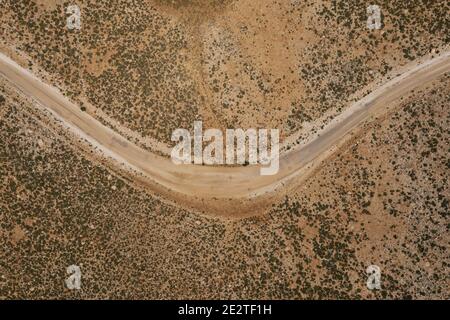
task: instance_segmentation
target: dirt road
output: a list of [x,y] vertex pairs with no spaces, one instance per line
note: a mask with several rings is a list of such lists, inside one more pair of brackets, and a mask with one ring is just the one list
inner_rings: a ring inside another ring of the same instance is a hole
[[86,139],[105,155],[112,158],[118,166],[126,167],[143,181],[151,187],[166,189],[171,195],[177,193],[184,196],[200,196],[204,200],[215,198],[232,199],[257,197],[272,190],[298,173],[310,163],[339,142],[346,134],[374,112],[408,93],[413,89],[437,78],[450,70],[450,52],[446,52],[437,57],[417,65],[408,71],[396,77],[378,88],[370,94],[352,105],[340,116],[308,143],[280,156],[280,171],[274,176],[261,176],[259,166],[235,167],[219,167],[188,165],[174,165],[171,160],[142,149],[102,124],[70,101],[56,89],[40,80],[27,70],[21,67],[5,55],[0,53],[0,74],[8,80],[27,96],[33,99],[50,111],[76,134]]

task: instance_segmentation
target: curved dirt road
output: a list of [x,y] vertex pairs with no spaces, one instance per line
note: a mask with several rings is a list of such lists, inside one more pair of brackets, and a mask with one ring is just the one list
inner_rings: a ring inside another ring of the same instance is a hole
[[141,181],[145,180],[149,184],[189,197],[200,195],[203,200],[221,198],[249,198],[261,195],[271,190],[297,173],[309,163],[335,145],[349,132],[376,110],[384,107],[417,87],[435,79],[450,70],[450,52],[446,52],[438,57],[427,61],[394,78],[354,104],[310,142],[280,156],[280,171],[274,176],[261,176],[259,166],[235,167],[219,167],[188,165],[174,165],[170,159],[156,155],[140,148],[84,112],[54,88],[42,82],[27,70],[21,67],[6,56],[0,53],[0,74],[27,96],[32,98],[49,110],[79,135],[88,140],[105,154],[121,164],[138,173]]

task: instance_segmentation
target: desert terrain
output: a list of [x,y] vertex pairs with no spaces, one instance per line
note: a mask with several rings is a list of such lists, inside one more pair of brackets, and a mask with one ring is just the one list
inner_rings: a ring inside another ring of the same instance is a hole
[[[449,100],[450,92],[449,4],[444,1],[379,1],[384,26],[379,30],[367,30],[367,3],[360,1],[147,0],[131,4],[127,1],[77,1],[82,13],[81,30],[67,30],[65,9],[71,2],[54,0],[3,1],[0,23],[0,136],[3,142],[0,148],[0,298],[69,299],[399,299],[448,299]],[[176,128],[191,128],[194,120],[202,120],[207,128],[279,128],[281,133],[280,169],[276,175],[259,176],[259,166],[230,166],[174,165],[169,156],[172,145],[170,135]],[[69,290],[65,285],[66,267],[75,264],[82,269],[82,290]],[[367,266],[378,265],[382,273],[382,287],[376,290],[367,289]]]

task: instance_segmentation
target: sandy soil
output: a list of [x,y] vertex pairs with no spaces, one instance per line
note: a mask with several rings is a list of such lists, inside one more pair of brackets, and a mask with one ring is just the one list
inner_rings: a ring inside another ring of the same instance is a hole
[[[409,92],[415,87],[432,80],[450,70],[450,52],[445,52],[438,57],[420,64],[386,83],[353,105],[308,143],[280,156],[280,171],[274,176],[260,176],[259,166],[237,167],[216,167],[189,165],[176,166],[169,160],[138,147],[81,110],[61,94],[58,90],[47,85],[4,55],[1,55],[0,72],[28,96],[34,97],[40,104],[54,112],[58,119],[64,122],[79,136],[89,141],[95,149],[100,151],[108,157],[115,160],[120,167],[125,167],[134,173],[134,178],[140,182],[147,184],[156,191],[199,208],[206,209],[217,214],[229,214],[219,199],[251,199],[254,205],[254,199],[265,203],[273,190],[283,185],[298,173],[307,174],[309,170],[302,170],[310,164],[310,168],[317,164],[311,162],[340,142],[349,132],[365,119],[388,103],[396,100]],[[210,207],[208,200],[215,203]],[[245,206],[242,211],[245,216]]]

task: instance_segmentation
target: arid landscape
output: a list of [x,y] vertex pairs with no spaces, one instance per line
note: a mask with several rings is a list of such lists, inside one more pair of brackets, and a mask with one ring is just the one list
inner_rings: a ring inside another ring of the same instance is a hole
[[[450,79],[450,3],[441,0],[391,1],[212,0],[76,0],[0,0],[0,139],[0,299],[450,299],[449,280]],[[261,164],[228,165],[174,164],[171,155],[174,129],[183,128],[192,131],[194,121],[203,121],[204,129],[278,129],[280,133],[279,171],[272,175],[260,175]],[[381,9],[381,28],[368,28],[368,6],[374,4]],[[369,287],[368,266],[377,266],[381,273],[381,287]],[[71,4],[80,8],[81,28],[68,28]],[[70,287],[68,265],[81,269],[81,287]]]

